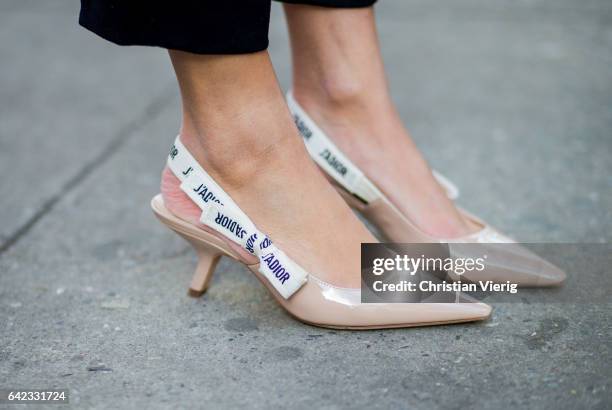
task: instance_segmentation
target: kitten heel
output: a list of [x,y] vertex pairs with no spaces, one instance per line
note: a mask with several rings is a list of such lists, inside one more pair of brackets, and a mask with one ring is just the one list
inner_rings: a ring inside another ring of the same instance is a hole
[[186,238],[193,247],[197,254],[198,258],[198,263],[190,284],[188,292],[188,295],[196,298],[202,296],[206,291],[213,273],[223,253],[217,249],[209,245]]

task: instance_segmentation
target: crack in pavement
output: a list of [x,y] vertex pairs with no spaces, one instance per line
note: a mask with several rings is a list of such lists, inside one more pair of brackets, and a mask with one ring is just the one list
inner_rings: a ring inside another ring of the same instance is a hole
[[84,181],[97,169],[116,153],[117,153],[142,125],[144,121],[157,117],[173,97],[174,91],[174,84],[165,87],[160,94],[149,103],[138,117],[120,127],[114,137],[95,157],[81,167],[74,175],[64,182],[58,191],[45,200],[40,208],[24,223],[16,229],[13,233],[9,234],[6,238],[0,245],[0,256],[12,247],[34,227],[45,215],[49,213],[62,198],[65,195],[71,191]]

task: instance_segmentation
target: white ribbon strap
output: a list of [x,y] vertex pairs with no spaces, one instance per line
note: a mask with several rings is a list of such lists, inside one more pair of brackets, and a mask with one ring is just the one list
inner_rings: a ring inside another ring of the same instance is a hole
[[260,262],[259,271],[285,299],[290,298],[307,280],[308,276],[307,272],[276,247],[266,235],[259,231],[248,217],[229,196],[197,162],[177,137],[168,157],[168,166],[175,176],[181,180],[180,188],[202,209],[201,222],[238,244],[250,253],[258,257]]
[[259,271],[286,300],[306,283],[308,276],[307,272],[292,260],[283,252],[275,246],[269,238],[255,227],[253,223],[242,215],[233,212],[227,208],[211,202],[206,210],[202,213],[201,222],[227,237],[258,258],[260,263]]
[[177,136],[168,156],[167,164],[173,173],[181,182],[180,188],[188,195],[191,200],[204,211],[209,203],[215,203],[232,208],[235,212],[242,213],[238,206],[199,164],[184,145]]
[[287,101],[288,105],[298,129],[303,137],[307,149],[314,160],[322,169],[344,188],[349,192],[367,203],[374,201],[382,196],[381,192],[376,187],[363,173],[363,172],[346,157],[320,128],[316,124],[301,107],[294,98],[290,90],[287,94]]

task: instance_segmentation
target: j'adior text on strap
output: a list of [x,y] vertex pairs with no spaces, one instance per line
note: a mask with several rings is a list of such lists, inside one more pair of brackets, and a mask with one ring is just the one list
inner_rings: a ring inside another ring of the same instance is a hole
[[170,151],[167,162],[168,166],[173,173],[181,182],[181,188],[192,200],[197,205],[204,211],[207,204],[211,202],[219,203],[225,206],[238,208],[237,206],[218,184],[208,175],[182,143],[179,137],[177,137]]
[[306,113],[295,100],[291,92],[287,93],[287,102],[297,127],[303,137],[306,147],[310,154],[317,164],[339,184],[349,192],[367,203],[371,202],[381,197],[381,193],[371,181],[365,176],[361,170],[348,159]]
[[268,237],[256,228],[254,224],[247,218],[243,220],[242,215],[234,213],[230,210],[218,204],[212,204],[202,213],[201,222],[234,241],[250,253],[258,257],[260,262],[259,271],[275,288],[284,298],[288,298],[300,288],[307,280],[308,275],[306,271],[290,259],[286,254],[276,247]]
[[248,217],[228,195],[197,162],[177,137],[168,157],[168,166],[181,182],[181,189],[202,211],[200,221],[207,226],[241,246],[245,250],[259,259],[259,271],[284,298],[288,299],[307,282],[308,273],[273,244],[269,237],[259,230]]

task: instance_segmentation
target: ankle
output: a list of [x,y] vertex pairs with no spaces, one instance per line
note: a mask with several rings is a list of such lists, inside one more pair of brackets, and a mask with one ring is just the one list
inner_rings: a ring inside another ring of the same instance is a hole
[[219,113],[213,117],[209,115],[205,124],[194,121],[189,113],[184,114],[181,130],[181,140],[201,166],[220,184],[230,190],[239,188],[257,175],[273,172],[281,167],[280,162],[297,162],[302,158],[307,158],[307,154],[279,92],[277,98],[257,104],[249,104],[241,109],[242,105],[238,103],[234,114],[229,116]]
[[337,124],[345,122],[355,124],[354,125],[371,123],[374,118],[384,118],[393,111],[393,106],[385,88],[366,84],[358,80],[345,79],[341,81],[319,81],[317,85],[309,85],[313,82],[301,81],[295,81],[292,91],[295,99],[311,114],[318,120]]
[[[291,168],[304,169],[309,158],[306,152],[302,152],[299,148],[303,148],[303,144],[292,144],[291,140],[301,141],[297,137],[283,139],[256,155],[250,155],[239,147],[235,148],[241,151],[231,155],[218,155],[214,150],[212,155],[201,149],[201,140],[187,133],[180,136],[181,141],[202,167],[230,196],[246,192],[259,180],[267,180],[275,175],[283,175],[290,172]],[[167,208],[174,214],[193,224],[199,224],[199,216],[201,211],[198,207],[181,188],[181,180],[166,166],[161,174],[160,190]]]
[[316,103],[332,109],[340,109],[348,106],[363,105],[367,100],[367,96],[372,93],[369,87],[360,80],[345,78],[338,80],[323,78],[311,79],[303,78],[294,80],[292,92],[297,99],[305,104],[309,102]]
[[187,53],[170,52],[180,86],[183,106],[183,123],[181,129],[181,141],[212,177],[230,187],[239,186],[252,179],[252,175],[274,167],[279,151],[295,151],[301,142],[290,116],[272,68],[267,52],[230,56],[200,56]]
[[293,85],[293,92],[297,98],[308,99],[313,99],[320,103],[324,103],[331,106],[341,106],[358,102],[363,100],[368,91],[367,83],[355,78],[350,78],[350,75],[334,75],[332,79],[327,74],[323,75],[310,76],[296,78],[295,77]]

